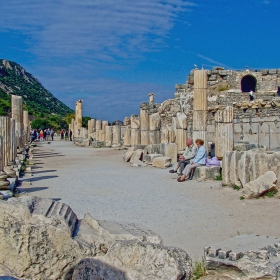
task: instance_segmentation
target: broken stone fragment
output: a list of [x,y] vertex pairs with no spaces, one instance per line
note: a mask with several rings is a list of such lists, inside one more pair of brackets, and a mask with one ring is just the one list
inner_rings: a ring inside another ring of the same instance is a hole
[[243,191],[243,194],[244,198],[256,198],[262,196],[266,193],[272,190],[276,187],[277,178],[274,172],[272,171],[268,171],[263,175],[262,175],[255,180],[245,184]]
[[166,168],[170,166],[171,164],[171,158],[167,157],[157,157],[153,159],[152,166],[155,167],[162,168]]
[[132,280],[136,279],[141,280],[180,279],[190,280],[192,272],[192,263],[190,258],[186,252],[178,248],[142,242],[134,240],[132,241],[116,241],[110,248],[105,256],[96,258],[88,258],[81,260],[75,268],[72,279],[74,280],[85,279],[128,280]]

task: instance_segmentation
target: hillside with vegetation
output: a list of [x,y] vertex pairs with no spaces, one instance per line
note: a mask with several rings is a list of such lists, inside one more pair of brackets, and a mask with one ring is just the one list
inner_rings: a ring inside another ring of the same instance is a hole
[[67,127],[66,116],[73,113],[73,111],[63,103],[52,95],[49,91],[45,89],[41,83],[31,74],[27,72],[18,64],[14,62],[0,59],[0,115],[9,115],[11,107],[11,95],[15,95],[22,96],[24,105],[24,110],[28,110],[30,116],[33,121],[31,125],[35,128],[41,128],[50,126],[56,129],[65,128]]

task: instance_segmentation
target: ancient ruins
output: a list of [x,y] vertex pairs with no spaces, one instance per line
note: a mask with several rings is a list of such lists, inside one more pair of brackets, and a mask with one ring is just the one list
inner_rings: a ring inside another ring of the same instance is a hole
[[[237,176],[228,183],[227,170],[237,170],[233,160],[228,159],[229,154],[236,150],[241,152],[257,148],[262,149],[254,152],[264,155],[273,151],[277,158],[280,142],[279,138],[280,128],[279,124],[280,92],[280,69],[251,70],[247,68],[242,71],[225,70],[221,67],[215,67],[211,70],[192,69],[187,78],[186,84],[175,84],[176,91],[173,98],[166,100],[160,104],[154,102],[154,93],[149,93],[149,102],[140,104],[140,114],[124,118],[123,125],[109,126],[108,121],[93,119],[88,122],[88,129],[81,128],[81,120],[82,100],[76,102],[76,115],[68,129],[73,131],[76,145],[83,146],[125,148],[131,147],[124,157],[124,161],[130,161],[132,166],[145,166],[149,164],[157,167],[166,168],[177,161],[177,155],[182,153],[185,148],[186,139],[190,137],[203,139],[209,152],[211,151],[221,160],[226,156],[223,162],[223,184],[228,185],[236,185],[240,187],[244,185],[241,176]],[[195,177],[202,179],[209,178],[215,178],[220,172],[218,167],[199,167],[195,173]],[[253,93],[253,101],[249,97],[249,92]],[[261,171],[258,176],[265,175]],[[244,166],[246,171],[248,166]]]
[[[176,84],[174,97],[159,104],[155,102],[153,93],[149,93],[149,102],[141,103],[139,114],[126,117],[122,124],[110,125],[107,120],[94,119],[88,120],[88,128],[82,127],[82,99],[76,102],[75,117],[68,126],[73,134],[74,143],[78,146],[107,147],[127,150],[123,159],[134,167],[152,166],[162,168],[166,168],[177,162],[177,156],[184,151],[187,137],[203,139],[210,155],[215,154],[221,161],[222,168],[218,166],[211,167],[203,166],[196,169],[194,179],[200,181],[222,175],[222,185],[242,188],[242,199],[257,198],[272,190],[277,191],[279,187],[280,169],[279,117],[280,97],[280,69],[251,70],[247,68],[243,71],[226,70],[220,67],[215,67],[211,70],[195,69],[191,71],[185,84]],[[12,96],[12,111],[10,117],[0,117],[0,206],[2,215],[0,221],[0,245],[2,254],[0,264],[10,276],[29,279],[84,279],[88,273],[95,279],[190,279],[192,272],[192,261],[186,252],[180,249],[162,246],[161,237],[140,225],[128,222],[120,224],[114,221],[96,221],[90,214],[86,214],[83,219],[79,219],[69,206],[54,200],[28,196],[16,198],[11,198],[22,169],[27,168],[25,160],[28,155],[29,164],[33,162],[33,146],[29,143],[30,127],[27,111],[23,111],[22,96]],[[279,239],[272,237],[249,235],[241,235],[217,244],[204,245],[205,260],[208,269],[214,269],[233,279],[248,279],[259,278],[274,279],[278,277],[279,249]],[[253,93],[254,98],[249,98],[249,92]]]

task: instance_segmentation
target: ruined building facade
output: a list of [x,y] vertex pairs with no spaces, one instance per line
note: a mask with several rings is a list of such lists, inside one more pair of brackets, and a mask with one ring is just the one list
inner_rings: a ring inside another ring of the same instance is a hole
[[[166,100],[160,104],[154,103],[154,94],[149,94],[149,102],[140,104],[140,113],[124,118],[124,125],[109,126],[107,121],[92,119],[89,123],[88,131],[82,133],[81,138],[87,135],[93,140],[104,142],[104,146],[120,145],[131,146],[136,144],[143,145],[166,143],[176,143],[179,151],[185,149],[185,142],[188,137],[204,139],[206,143],[210,142],[215,143],[217,156],[222,157],[225,151],[231,151],[234,147],[234,143],[242,142],[263,145],[271,149],[276,149],[280,147],[279,133],[280,133],[279,119],[280,97],[280,69],[251,70],[247,68],[243,71],[226,70],[220,67],[215,67],[211,70],[192,69],[185,84],[177,84],[175,93],[173,98]],[[249,91],[253,92],[254,100],[249,100]],[[70,127],[74,131],[78,130],[74,127]],[[77,119],[71,125],[76,125]],[[81,114],[80,110],[76,113]]]

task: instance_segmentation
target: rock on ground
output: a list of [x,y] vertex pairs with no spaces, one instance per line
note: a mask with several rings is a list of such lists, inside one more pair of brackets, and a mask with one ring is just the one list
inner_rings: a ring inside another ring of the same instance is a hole
[[160,280],[175,280],[179,279],[184,280],[190,279],[192,272],[192,263],[190,258],[186,252],[178,248],[170,247],[166,247],[162,245],[141,242],[135,240],[131,241],[116,241],[110,248],[105,256],[96,258],[88,258],[81,261],[75,268],[72,280],[89,279],[87,280],[100,279],[113,280],[117,279],[124,280]]
[[277,178],[274,172],[272,171],[268,171],[263,175],[262,175],[255,180],[245,184],[244,188],[243,193],[244,198],[256,198],[262,196],[266,193],[275,188],[276,186]]

